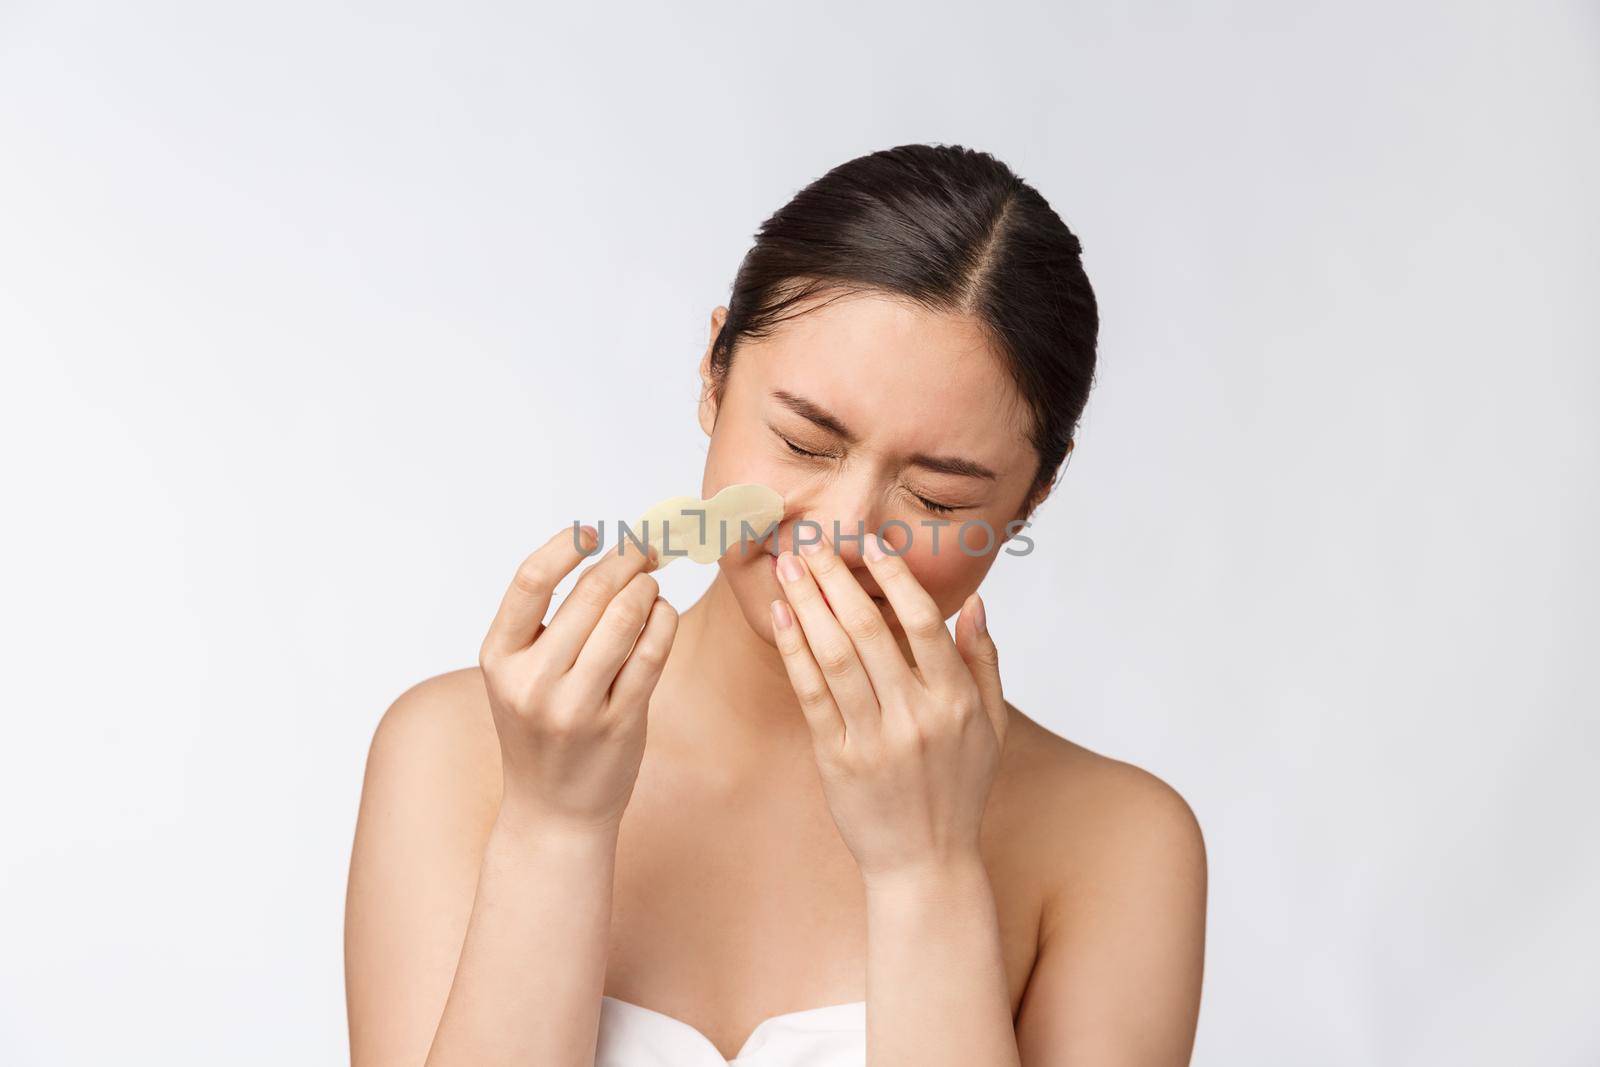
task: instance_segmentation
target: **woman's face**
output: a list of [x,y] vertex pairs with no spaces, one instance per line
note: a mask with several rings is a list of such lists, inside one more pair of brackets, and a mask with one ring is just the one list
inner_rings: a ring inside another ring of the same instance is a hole
[[[777,551],[794,550],[796,533],[814,540],[819,526],[826,536],[881,531],[890,551],[898,551],[947,619],[982,581],[1007,535],[1007,524],[1024,517],[1023,507],[1037,467],[1037,455],[1024,435],[1028,416],[1021,398],[973,319],[924,309],[884,295],[861,294],[813,301],[813,309],[783,324],[764,340],[743,342],[735,356],[718,408],[709,391],[709,349],[700,369],[708,391],[699,416],[710,442],[701,491],[706,498],[730,484],[755,482],[782,493],[786,509],[775,540],[727,553],[719,563],[751,628],[771,643],[770,604],[782,596],[774,565]],[[862,560],[860,543],[841,540],[837,552],[897,632],[899,623]],[[712,318],[713,340],[727,313],[719,306]],[[965,552],[956,542],[964,523],[984,523],[967,529]]]

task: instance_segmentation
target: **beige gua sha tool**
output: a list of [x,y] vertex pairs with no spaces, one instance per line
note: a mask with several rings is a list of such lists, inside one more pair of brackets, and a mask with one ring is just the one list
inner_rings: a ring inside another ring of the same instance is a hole
[[709,499],[682,496],[669,498],[650,507],[632,527],[632,535],[642,542],[655,545],[660,552],[658,569],[683,556],[702,564],[713,563],[744,540],[762,541],[770,534],[783,517],[784,505],[782,495],[761,484],[743,483],[726,486]]

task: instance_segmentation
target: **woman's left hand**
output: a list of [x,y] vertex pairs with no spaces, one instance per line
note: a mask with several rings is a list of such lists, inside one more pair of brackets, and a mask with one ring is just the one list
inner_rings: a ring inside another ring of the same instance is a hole
[[837,827],[868,884],[978,863],[982,816],[1004,744],[1007,721],[994,642],[988,633],[982,603],[976,592],[961,609],[953,640],[938,606],[899,557],[884,551],[869,532],[861,555],[898,618],[916,663],[912,667],[880,610],[830,544],[802,546],[803,557],[784,551],[777,562],[785,599],[771,602],[775,640],[811,731],[825,795]]

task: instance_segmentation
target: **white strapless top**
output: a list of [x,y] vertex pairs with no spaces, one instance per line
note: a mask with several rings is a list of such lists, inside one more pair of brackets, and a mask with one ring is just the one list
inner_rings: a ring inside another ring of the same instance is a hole
[[725,1061],[711,1040],[688,1023],[666,1014],[609,996],[603,996],[595,1067],[760,1067],[866,1067],[866,1001],[832,1005],[787,1013],[766,1019],[754,1029],[734,1059]]

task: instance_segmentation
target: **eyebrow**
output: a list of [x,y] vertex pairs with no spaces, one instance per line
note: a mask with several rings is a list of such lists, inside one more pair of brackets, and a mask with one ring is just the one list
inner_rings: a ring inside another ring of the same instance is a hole
[[937,472],[992,481],[998,480],[997,474],[988,468],[973,461],[959,457],[945,456],[935,456],[919,453],[909,457],[909,463]]
[[802,417],[853,445],[859,439],[837,417],[808,399],[782,390],[774,390],[771,396]]
[[[857,443],[858,437],[834,415],[808,399],[780,389],[772,391],[771,396],[797,414],[823,429],[852,444]],[[909,457],[908,463],[936,472],[995,481],[999,476],[988,467],[966,458],[919,453]]]

